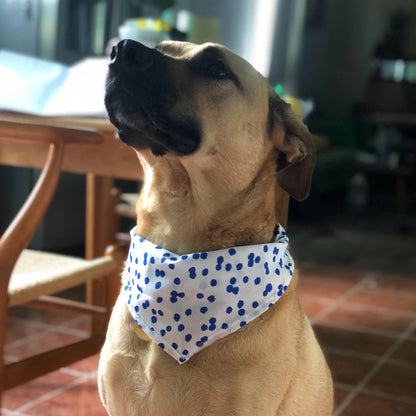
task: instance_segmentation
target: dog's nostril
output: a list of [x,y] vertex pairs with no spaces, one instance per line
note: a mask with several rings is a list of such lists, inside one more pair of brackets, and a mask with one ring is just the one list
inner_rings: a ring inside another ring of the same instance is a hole
[[120,63],[123,63],[135,69],[133,70],[145,71],[152,66],[154,62],[153,55],[153,50],[149,48],[138,42],[128,39],[118,42],[116,49],[116,60],[120,59]]
[[111,61],[114,61],[117,55],[117,50],[115,46],[113,46],[111,52],[110,57]]

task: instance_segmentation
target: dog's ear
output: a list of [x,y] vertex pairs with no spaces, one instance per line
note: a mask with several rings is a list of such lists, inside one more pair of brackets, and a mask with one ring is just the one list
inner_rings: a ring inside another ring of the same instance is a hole
[[288,104],[281,99],[274,91],[271,91],[269,101],[269,114],[268,127],[270,136],[275,148],[278,152],[277,161],[277,177],[279,185],[294,198],[299,201],[305,200],[309,194],[315,161],[315,148],[308,129],[294,113]]

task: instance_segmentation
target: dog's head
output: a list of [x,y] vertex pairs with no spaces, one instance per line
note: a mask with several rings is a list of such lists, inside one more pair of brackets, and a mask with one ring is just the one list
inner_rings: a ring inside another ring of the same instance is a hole
[[198,45],[181,42],[162,42],[154,50],[132,40],[123,40],[114,49],[107,79],[105,103],[111,122],[117,127],[120,139],[137,150],[150,149],[155,156],[174,154],[185,159],[192,158],[203,166],[209,158],[219,160],[227,157],[229,168],[239,165],[247,174],[247,178],[254,174],[265,154],[272,152],[276,153],[277,175],[280,186],[296,199],[303,200],[308,195],[314,162],[314,149],[308,130],[294,114],[288,105],[278,97],[265,79],[251,65],[221,45],[211,44]]

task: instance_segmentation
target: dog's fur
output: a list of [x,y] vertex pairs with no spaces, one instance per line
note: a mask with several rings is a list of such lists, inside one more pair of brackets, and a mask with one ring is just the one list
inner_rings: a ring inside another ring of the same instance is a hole
[[[121,139],[135,148],[145,173],[144,186],[137,204],[138,224],[136,230],[139,235],[177,254],[214,250],[235,246],[270,242],[280,214],[276,208],[283,188],[299,201],[307,197],[314,161],[314,150],[308,130],[271,88],[267,81],[245,61],[222,46],[211,44],[198,45],[165,41],[152,50],[129,40],[118,45],[108,76],[106,102],[111,121],[116,125]],[[113,310],[99,366],[99,389],[104,404],[110,416],[155,416],[244,415],[323,416],[331,414],[333,397],[332,381],[326,362],[309,323],[301,308],[296,294],[297,278],[296,273],[289,288],[277,304],[246,326],[206,348],[181,365],[151,341],[140,339],[134,332],[134,322],[121,295]]]

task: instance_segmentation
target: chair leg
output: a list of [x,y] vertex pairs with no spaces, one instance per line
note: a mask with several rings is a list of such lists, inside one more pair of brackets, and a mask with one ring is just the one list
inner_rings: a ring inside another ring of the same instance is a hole
[[[92,305],[106,307],[107,287],[107,277],[105,277],[105,282],[104,279],[94,280],[87,282],[87,302]],[[107,319],[107,312],[104,319],[91,316],[87,319],[89,319],[89,330],[90,336],[99,336],[104,335],[106,331]]]
[[120,292],[122,284],[121,278],[124,266],[125,260],[127,255],[125,247],[122,245],[112,245],[107,247],[105,254],[113,257],[116,262],[117,266],[112,273],[111,272],[107,278],[107,296],[106,301],[108,316],[109,320],[112,310],[112,309],[115,304]]
[[2,398],[3,392],[5,388],[5,372],[4,351],[4,347],[6,340],[6,334],[7,316],[8,310],[7,303],[7,299],[2,299],[6,296],[0,296],[0,413],[1,415],[2,403]]
[[113,179],[98,176],[88,173],[86,185],[87,186],[86,199],[86,258],[90,259],[101,256],[105,252],[105,248],[114,241],[115,234],[118,230],[119,218],[116,212],[116,207],[120,200],[120,193],[118,189],[113,187]]
[[3,385],[5,377],[4,366],[4,362],[3,353],[0,359],[0,416],[2,413],[2,401],[3,389],[4,389]]
[[[116,261],[119,266],[116,270],[107,277],[105,283],[101,281],[92,281],[87,283],[87,300],[90,304],[107,307],[108,315],[106,320],[100,320],[95,318],[91,318],[90,330],[93,336],[99,336],[105,334],[109,317],[113,306],[120,290],[121,283],[120,278],[124,257],[116,246],[109,246],[114,248],[105,250],[106,246],[114,241],[116,233],[119,227],[119,217],[116,211],[116,207],[120,200],[120,191],[113,186],[113,181],[108,178],[104,178],[89,174],[87,177],[87,207],[86,230],[86,257],[90,259],[100,255],[106,250],[106,255],[111,255]],[[101,207],[97,212],[96,206]]]
[[105,280],[91,281],[87,283],[87,300],[90,305],[103,306],[107,309],[107,315],[105,319],[94,317],[90,317],[90,333],[95,336],[100,336],[105,334],[107,329],[107,325],[114,305],[120,292],[121,284],[121,274],[123,269],[125,258],[125,251],[123,247],[114,245],[107,247],[106,254],[114,258],[117,265],[112,273],[106,276]]

